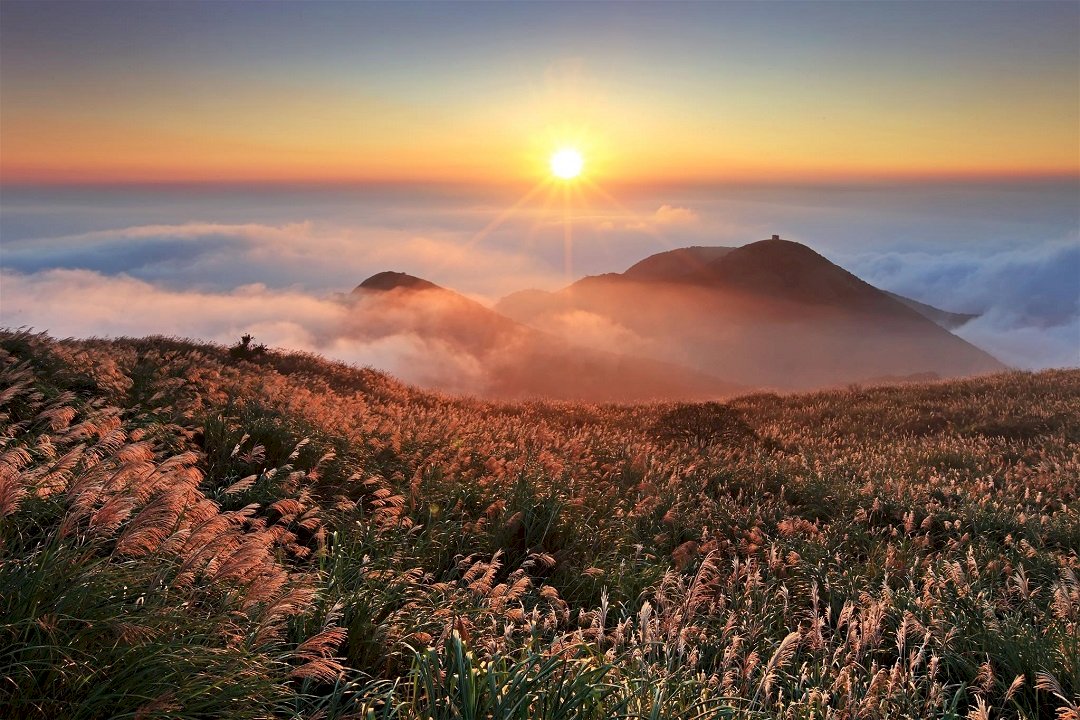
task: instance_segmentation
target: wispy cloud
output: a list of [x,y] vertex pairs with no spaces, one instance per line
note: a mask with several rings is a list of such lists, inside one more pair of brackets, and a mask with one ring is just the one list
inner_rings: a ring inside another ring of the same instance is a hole
[[425,233],[379,228],[345,228],[306,222],[276,225],[256,224],[189,223],[170,225],[145,225],[4,244],[4,269],[31,273],[54,268],[91,270],[106,275],[122,274],[175,289],[193,288],[222,291],[254,282],[271,287],[297,287],[306,289],[347,291],[372,274],[389,269],[403,271],[449,285],[469,287],[481,297],[494,298],[528,285],[551,285],[561,277],[539,260],[523,251],[479,245],[460,233],[443,231]]
[[690,208],[667,204],[663,204],[653,212],[645,215],[627,214],[618,214],[597,219],[594,224],[597,229],[603,232],[617,232],[630,231],[652,233],[663,230],[681,230],[702,229],[702,220],[699,214]]

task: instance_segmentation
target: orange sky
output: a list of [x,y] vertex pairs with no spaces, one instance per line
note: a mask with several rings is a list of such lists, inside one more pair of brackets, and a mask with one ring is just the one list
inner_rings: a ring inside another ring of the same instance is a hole
[[[1010,5],[939,9],[910,16],[893,7],[836,17],[836,7],[811,3],[786,13],[694,7],[700,21],[644,15],[625,21],[621,34],[607,31],[616,8],[559,7],[569,17],[555,43],[536,42],[530,8],[483,13],[477,5],[429,11],[464,15],[451,43],[418,5],[408,10],[320,3],[315,17],[290,15],[294,5],[150,5],[135,13],[116,3],[58,13],[54,10],[4,4],[0,122],[0,177],[4,182],[391,181],[529,182],[545,175],[549,155],[564,144],[581,149],[589,177],[601,181],[636,182],[1075,175],[1080,167],[1080,106],[1075,31],[1060,32],[1060,22],[1077,14],[1075,6],[1052,5],[1058,20]],[[858,26],[862,40],[839,46],[846,24]],[[216,38],[227,30],[249,33],[231,45]],[[375,34],[381,21],[398,34]],[[357,36],[336,31],[352,22]]]

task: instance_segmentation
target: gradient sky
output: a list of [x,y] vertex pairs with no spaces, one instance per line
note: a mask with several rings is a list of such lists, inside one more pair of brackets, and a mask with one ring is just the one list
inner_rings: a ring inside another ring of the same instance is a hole
[[1080,4],[1073,2],[598,4],[450,4],[154,2],[5,2],[0,5],[0,179],[7,183],[38,182],[269,180],[349,180],[530,181],[544,174],[547,155],[561,143],[580,146],[592,177],[606,181],[789,180],[899,177],[1076,175],[1080,158]]

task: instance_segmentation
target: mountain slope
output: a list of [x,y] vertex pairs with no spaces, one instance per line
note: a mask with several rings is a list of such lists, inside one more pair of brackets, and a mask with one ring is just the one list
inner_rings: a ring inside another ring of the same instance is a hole
[[975,313],[959,313],[944,310],[889,291],[883,291],[889,296],[913,309],[942,327],[951,330],[957,329],[980,315]]
[[[0,329],[0,673],[3,718],[169,718],[173,720],[380,717],[402,720],[461,717],[462,684],[473,681],[475,718],[552,717],[536,698],[558,698],[561,717],[639,720],[643,690],[656,718],[717,717],[782,717],[782,712],[744,712],[772,671],[764,661],[786,642],[815,673],[774,675],[795,716],[812,717],[824,697],[850,682],[855,715],[875,681],[883,717],[963,717],[978,704],[1015,708],[1017,717],[1050,717],[1048,695],[998,682],[974,689],[974,663],[941,662],[939,672],[914,672],[890,691],[878,666],[853,658],[848,632],[790,633],[823,612],[818,594],[790,589],[842,588],[854,625],[883,620],[859,639],[866,655],[890,657],[912,637],[905,602],[882,582],[886,567],[895,587],[918,588],[922,616],[950,630],[918,637],[929,653],[977,658],[1013,677],[1054,676],[1068,698],[1076,694],[1076,569],[1080,370],[1013,373],[971,380],[784,396],[757,393],[720,404],[597,407],[566,403],[497,403],[420,391],[382,374],[304,354],[270,350],[239,360],[226,347],[171,338],[64,340]],[[686,627],[688,602],[720,603],[734,597],[723,612],[698,611],[682,646],[663,647],[664,629]],[[603,662],[596,662],[598,636],[580,627],[606,613],[611,621]],[[1018,602],[1016,578],[1043,577],[1030,602]],[[721,693],[714,683],[719,658],[731,668]],[[655,663],[642,661],[641,637],[652,638]],[[957,579],[977,584],[978,594],[958,592]]]
[[710,263],[720,259],[736,249],[731,247],[690,246],[652,255],[628,268],[623,274],[626,277],[638,280],[667,281],[685,280],[693,278],[707,281],[708,272]]
[[380,273],[364,281],[353,291],[345,335],[371,343],[414,344],[413,376],[427,386],[500,398],[544,397],[554,399],[619,402],[664,399],[714,399],[733,393],[737,386],[695,370],[656,360],[576,345],[565,338],[528,327],[455,292],[404,273]]
[[860,311],[880,311],[893,314],[898,310],[897,303],[872,286],[831,262],[805,245],[780,239],[758,241],[735,249],[709,264],[707,270],[709,284],[714,287],[812,305],[824,305]]
[[[628,268],[622,275],[636,280],[649,281],[671,281],[708,283],[714,280],[709,264],[738,249],[733,247],[713,246],[691,246],[654,254]],[[979,316],[975,314],[950,312],[889,291],[883,291],[887,295],[913,309],[948,330],[952,330]],[[529,294],[533,293],[533,302],[539,297],[534,293],[544,293],[538,290],[527,290],[505,297],[495,309],[512,317],[517,317]],[[508,301],[509,305],[501,306],[503,301]]]
[[918,374],[956,376],[1000,370],[1003,366],[989,355],[943,329],[921,313],[834,264],[804,245],[774,238],[737,248],[690,248],[649,258],[626,272],[585,278],[555,294],[513,297],[496,307],[520,320],[556,332],[567,313],[584,313],[625,333],[633,352],[695,368],[743,384],[793,389]]

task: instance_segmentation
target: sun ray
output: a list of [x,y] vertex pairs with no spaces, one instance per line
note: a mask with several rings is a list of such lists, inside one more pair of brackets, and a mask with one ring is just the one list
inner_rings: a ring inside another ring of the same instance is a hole
[[530,200],[541,190],[546,186],[549,185],[549,181],[545,179],[538,183],[512,205],[504,210],[484,227],[470,238],[464,245],[465,249],[470,248],[479,242],[509,219],[526,203]]
[[563,188],[564,220],[563,246],[564,254],[564,269],[565,281],[568,283],[572,282],[573,272],[572,260],[573,246],[572,228],[573,229],[570,198],[571,188],[567,186]]
[[[544,179],[539,182],[510,206],[502,211],[483,228],[477,232],[461,245],[461,251],[470,250],[500,226],[516,214],[518,210],[541,191],[551,185],[550,180]],[[433,267],[436,274],[440,270],[445,268],[449,260]]]
[[594,192],[607,201],[614,207],[639,226],[641,231],[657,240],[666,250],[675,249],[677,245],[671,241],[652,224],[649,217],[642,215],[628,207],[596,183],[586,178],[582,178],[582,181],[588,189]]
[[537,234],[541,229],[550,225],[549,215],[555,196],[553,189],[549,186],[548,191],[543,197],[543,201],[536,218],[531,224],[529,229],[523,241],[524,247],[531,247],[535,239]]

